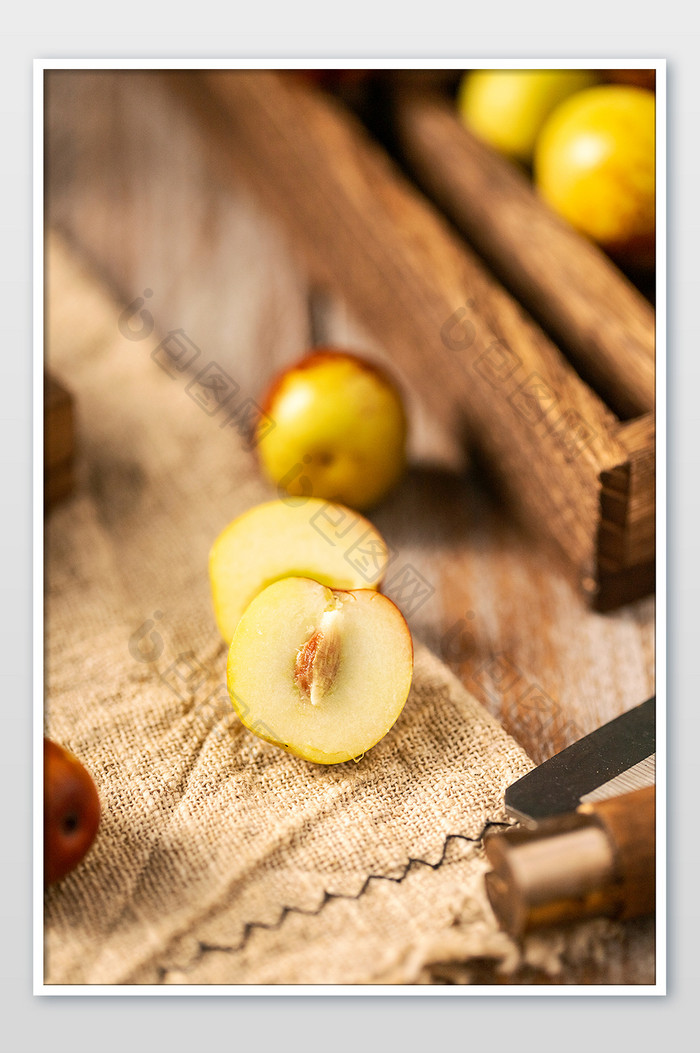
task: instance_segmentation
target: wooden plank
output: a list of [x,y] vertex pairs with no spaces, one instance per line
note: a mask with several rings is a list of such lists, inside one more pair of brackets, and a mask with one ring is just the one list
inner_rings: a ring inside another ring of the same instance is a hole
[[655,592],[655,560],[622,570],[608,569],[602,564],[598,580],[591,590],[591,604],[598,612],[610,612],[634,601],[641,595],[647,595]]
[[617,437],[628,452],[628,474],[624,525],[625,539],[624,566],[629,567],[654,560],[655,551],[656,501],[655,487],[656,471],[655,446],[655,420],[653,414],[647,414],[634,421],[621,423],[616,430]]
[[617,437],[627,451],[627,462],[601,474],[601,521],[598,538],[598,575],[590,590],[592,605],[598,610],[607,611],[655,588],[656,519],[655,466],[655,416],[650,413],[632,421],[619,424],[616,429]]

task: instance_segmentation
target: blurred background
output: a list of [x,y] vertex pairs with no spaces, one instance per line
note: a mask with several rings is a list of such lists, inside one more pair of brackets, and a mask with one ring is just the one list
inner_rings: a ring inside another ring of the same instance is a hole
[[[514,513],[478,449],[454,428],[450,413],[438,414],[421,385],[314,263],[242,167],[235,169],[236,137],[228,139],[217,164],[212,146],[224,134],[208,122],[196,87],[155,71],[55,70],[45,73],[46,282],[52,313],[46,365],[74,400],[76,469],[71,494],[88,485],[129,492],[129,480],[116,469],[112,479],[90,440],[91,400],[70,377],[70,346],[79,311],[61,311],[71,289],[78,294],[82,274],[99,281],[114,299],[113,329],[127,335],[138,355],[141,325],[161,341],[176,334],[180,349],[193,346],[235,380],[240,392],[259,405],[273,376],[317,344],[357,351],[390,369],[404,394],[409,418],[409,468],[401,482],[370,514],[395,552],[427,583],[417,603],[395,594],[414,633],[430,645],[537,762],[654,693],[654,600],[652,591],[603,614],[592,610],[562,554]],[[417,185],[401,131],[402,106],[417,94],[439,98],[467,128],[470,120],[465,71],[306,70],[278,74],[359,119],[380,148]],[[654,260],[619,256],[617,245],[609,256],[650,306],[653,302]],[[225,482],[232,499],[253,476],[261,495],[275,496],[275,487],[261,479],[254,449],[246,454],[245,480],[234,472]],[[605,71],[593,79],[653,94],[652,71]],[[532,160],[489,145],[529,182],[535,179]],[[211,421],[211,446],[240,445],[245,436]],[[319,150],[333,150],[332,139],[318,143]]]

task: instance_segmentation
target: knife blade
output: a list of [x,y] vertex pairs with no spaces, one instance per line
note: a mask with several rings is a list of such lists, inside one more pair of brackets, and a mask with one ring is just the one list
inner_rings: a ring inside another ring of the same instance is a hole
[[485,876],[488,898],[501,925],[516,938],[535,928],[599,915],[627,919],[655,911],[655,698],[651,698],[565,749],[510,786],[505,795],[506,811],[523,825],[486,836],[484,848],[493,870]]
[[607,787],[606,797],[654,783],[655,731],[655,696],[619,716],[560,752],[508,787],[505,794],[506,811],[527,826],[536,826],[541,820],[575,810],[583,800]]

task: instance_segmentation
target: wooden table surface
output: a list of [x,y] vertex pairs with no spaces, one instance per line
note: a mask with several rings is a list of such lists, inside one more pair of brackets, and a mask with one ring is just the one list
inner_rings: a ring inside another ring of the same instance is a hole
[[[292,245],[243,185],[237,194],[210,181],[196,154],[197,136],[184,113],[158,85],[149,86],[148,105],[143,105],[144,80],[107,73],[52,71],[47,99],[47,220],[127,304],[151,290],[147,306],[162,333],[178,328],[232,375],[242,388],[258,398],[274,372],[300,355],[314,339],[310,305],[319,301]],[[411,423],[411,467],[400,486],[370,516],[421,580],[408,591],[390,583],[387,592],[404,608],[412,631],[433,649],[538,763],[654,693],[654,599],[653,595],[606,614],[589,611],[557,555],[523,530],[489,485],[488,475],[421,406],[421,393],[406,387]],[[385,354],[358,326],[340,300],[326,299],[320,328],[326,340],[386,360]],[[387,365],[403,380],[394,362]]]
[[[48,218],[128,303],[151,288],[148,307],[162,332],[180,328],[223,367],[229,369],[243,389],[259,397],[273,373],[301,354],[315,337],[365,352],[385,362],[405,385],[411,416],[411,469],[400,487],[371,515],[379,527],[426,581],[403,598],[412,630],[434,648],[537,762],[543,760],[607,720],[643,701],[654,692],[654,598],[650,596],[607,614],[591,613],[576,591],[568,570],[551,550],[525,532],[489,487],[487,476],[421,406],[420,393],[409,388],[398,369],[337,300],[319,298],[279,228],[242,184],[237,195],[211,182],[196,153],[197,134],[175,101],[145,73],[132,76],[87,72],[51,72],[47,104]],[[141,105],[148,89],[149,106]]]

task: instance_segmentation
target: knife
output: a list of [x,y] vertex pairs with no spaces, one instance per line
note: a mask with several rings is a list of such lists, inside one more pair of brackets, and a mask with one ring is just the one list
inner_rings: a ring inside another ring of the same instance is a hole
[[516,938],[535,928],[598,916],[626,919],[654,912],[655,906],[655,698],[650,698],[547,760],[508,788],[505,795],[506,812],[521,824],[506,831],[488,834],[483,845],[493,869],[485,876],[487,896],[502,927]]

